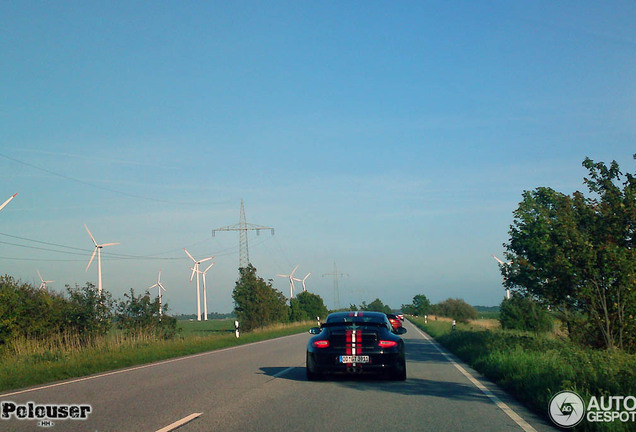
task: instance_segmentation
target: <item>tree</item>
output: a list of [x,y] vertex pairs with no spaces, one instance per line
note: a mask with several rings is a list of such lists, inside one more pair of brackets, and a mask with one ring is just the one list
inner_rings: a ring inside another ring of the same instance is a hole
[[306,291],[297,295],[297,297],[293,300],[297,300],[300,309],[306,313],[307,318],[313,320],[319,317],[324,320],[328,314],[328,310],[324,303],[323,299],[318,295]]
[[305,321],[309,320],[309,316],[305,310],[303,309],[301,304],[297,297],[290,299],[290,315],[289,317],[290,321],[295,322]]
[[103,290],[100,296],[96,287],[91,283],[87,282],[83,288],[77,285],[73,288],[66,284],[67,292],[69,296],[69,302],[67,314],[67,319],[71,327],[79,334],[89,338],[93,336],[106,334],[111,329],[111,322],[113,314],[113,304],[112,295],[107,291]]
[[450,298],[433,306],[433,312],[438,315],[452,318],[461,322],[466,322],[471,319],[476,319],[478,316],[476,309],[469,305],[462,299],[454,299]]
[[427,315],[431,306],[430,302],[426,296],[422,294],[414,295],[412,304],[408,305],[402,305],[401,309],[403,313],[416,316],[420,316]]
[[528,295],[522,295],[518,293],[514,293],[510,299],[504,299],[501,304],[500,308],[499,319],[503,329],[524,330],[538,332],[545,332],[551,330],[553,326],[553,320],[546,308],[538,303]]
[[367,305],[363,302],[363,307],[361,307],[361,310],[366,311],[372,311],[381,312],[389,314],[392,313],[392,309],[387,305],[386,305],[378,298],[376,298],[376,299]]
[[582,165],[588,169],[589,177],[583,179],[592,197],[586,197],[578,191],[569,196],[544,187],[523,194],[523,200],[515,212],[506,254],[512,264],[502,267],[508,287],[531,295],[556,309],[567,324],[571,335],[581,317],[592,324],[598,336],[607,348],[619,347],[634,350],[636,341],[636,294],[635,251],[636,197],[636,181],[633,175],[625,174],[625,180],[615,160],[608,166],[586,158]]
[[168,310],[168,305],[164,304],[162,307],[164,314],[159,313],[160,306],[158,298],[152,299],[148,290],[143,294],[136,296],[132,287],[129,293],[124,294],[125,299],[119,302],[116,309],[116,319],[117,327],[125,331],[129,334],[137,334],[149,332],[165,338],[170,338],[175,336],[177,332],[177,323],[175,318],[165,315]]
[[68,308],[68,303],[61,295],[34,287],[29,284],[18,282],[12,276],[0,276],[0,345],[18,337],[44,337],[62,330],[68,326],[66,315]]
[[239,268],[240,276],[235,285],[233,292],[233,297],[235,305],[235,312],[241,324],[241,328],[246,331],[273,323],[280,322],[287,322],[289,318],[289,309],[286,303],[286,299],[281,292],[273,288],[271,282],[266,282],[256,274],[256,269],[250,263],[248,266]]

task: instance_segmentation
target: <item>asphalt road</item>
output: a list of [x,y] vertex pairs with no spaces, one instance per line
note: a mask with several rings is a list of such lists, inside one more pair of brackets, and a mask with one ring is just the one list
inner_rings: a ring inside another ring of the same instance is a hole
[[38,420],[0,420],[0,431],[141,431],[155,432],[190,416],[195,418],[181,427],[178,431],[391,431],[540,431],[555,430],[551,425],[533,415],[470,368],[444,353],[412,324],[406,322],[407,379],[404,383],[370,378],[338,378],[309,383],[304,376],[305,346],[310,334],[301,334],[152,364],[42,387],[0,394],[0,402],[14,402],[16,406],[30,402],[37,404],[91,405],[87,420],[52,420],[53,426],[40,425]]

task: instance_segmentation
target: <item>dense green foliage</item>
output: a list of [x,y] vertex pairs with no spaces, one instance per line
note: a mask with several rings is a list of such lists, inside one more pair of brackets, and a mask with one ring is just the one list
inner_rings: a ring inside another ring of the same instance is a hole
[[360,307],[360,311],[370,311],[381,312],[389,314],[393,312],[390,306],[386,305],[378,298],[377,298],[367,305],[364,301]]
[[[547,409],[552,396],[562,390],[577,391],[587,402],[592,396],[625,395],[636,395],[636,356],[619,351],[597,350],[583,347],[547,334],[504,330],[470,330],[468,326],[460,324],[455,332],[451,332],[450,322],[430,321],[425,325],[422,318],[410,318],[413,322],[436,339],[461,359],[508,391],[529,407],[547,417]],[[617,422],[606,424],[584,422],[574,430],[603,430],[628,431],[634,424]]]
[[125,299],[119,302],[116,311],[116,323],[118,328],[123,330],[128,334],[133,334],[144,331],[152,333],[163,338],[171,338],[176,334],[177,328],[177,319],[164,314],[160,314],[160,306],[158,297],[152,298],[147,290],[143,295],[136,296],[132,287],[129,294],[124,294]]
[[[240,276],[235,285],[233,292],[233,297],[235,305],[235,312],[241,324],[241,329],[247,331],[274,323],[283,323],[289,321],[290,310],[286,303],[287,300],[281,292],[273,288],[271,282],[267,282],[256,274],[256,268],[249,264],[248,267],[239,268]],[[301,316],[300,309],[296,308],[297,314]]]
[[429,299],[423,294],[418,294],[413,297],[413,302],[408,305],[402,305],[401,309],[403,313],[416,316],[423,316],[428,314],[431,306]]
[[477,318],[478,314],[475,308],[468,304],[462,299],[454,299],[450,298],[431,307],[431,314],[452,318],[460,322],[466,322],[469,320]]
[[106,335],[116,322],[118,328],[125,329],[128,333],[152,331],[165,337],[174,337],[177,322],[172,318],[159,316],[158,300],[152,300],[147,292],[142,296],[135,296],[132,290],[116,307],[111,295],[106,291],[99,295],[94,285],[88,283],[83,287],[66,285],[66,296],[18,282],[9,276],[1,276],[0,281],[0,346],[8,344],[18,339],[38,339],[56,338],[63,334],[74,338],[83,345],[89,344],[93,338]]
[[636,352],[636,236],[634,232],[636,219],[636,178],[628,173],[623,175],[615,161],[608,166],[603,163],[596,163],[588,158],[582,164],[590,173],[584,181],[590,193],[588,197],[577,191],[570,196],[546,187],[524,192],[522,201],[515,212],[506,255],[511,264],[501,268],[508,287],[533,296],[556,311],[569,328],[569,334],[596,346],[616,347]]
[[554,323],[552,317],[545,307],[541,305],[529,296],[524,296],[515,292],[510,299],[503,299],[500,307],[499,320],[503,329],[518,330],[524,330],[538,332],[544,332],[552,330]]
[[[297,295],[291,302],[291,311],[290,318],[292,321],[315,320],[318,318],[323,319],[329,314],[322,298],[318,295],[306,291]],[[296,318],[295,311],[297,310],[300,312]]]

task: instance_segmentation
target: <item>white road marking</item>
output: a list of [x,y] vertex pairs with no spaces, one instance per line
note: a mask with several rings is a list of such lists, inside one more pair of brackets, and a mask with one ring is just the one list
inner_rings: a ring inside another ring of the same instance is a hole
[[109,372],[57,383],[28,389],[21,390],[9,393],[0,394],[0,397],[4,398],[10,396],[46,389],[62,386],[70,384],[94,379],[133,371],[152,367],[175,362],[203,356],[210,355],[259,344],[271,342],[277,340],[303,335],[306,333],[298,333],[300,334],[289,335],[274,339],[270,339],[221,349],[180,357],[134,367]]
[[480,381],[475,378],[451,357],[449,353],[444,349],[434,340],[425,333],[420,330],[419,328],[415,327],[418,332],[428,341],[451,363],[467,378],[489,398],[493,402],[526,432],[537,432],[537,431],[505,403],[483,385]]
[[194,413],[190,415],[167,426],[156,431],[157,432],[169,432],[199,417],[202,413]]

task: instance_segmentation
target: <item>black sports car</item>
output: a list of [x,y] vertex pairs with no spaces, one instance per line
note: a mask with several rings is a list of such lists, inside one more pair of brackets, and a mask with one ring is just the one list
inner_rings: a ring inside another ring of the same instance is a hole
[[330,314],[321,326],[312,328],[309,332],[314,335],[307,344],[306,371],[308,380],[315,380],[327,373],[347,373],[351,374],[372,373],[380,373],[397,380],[406,380],[406,367],[404,343],[400,335],[406,333],[406,329],[401,327],[394,330],[385,313],[375,312],[338,312]]

